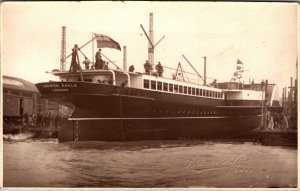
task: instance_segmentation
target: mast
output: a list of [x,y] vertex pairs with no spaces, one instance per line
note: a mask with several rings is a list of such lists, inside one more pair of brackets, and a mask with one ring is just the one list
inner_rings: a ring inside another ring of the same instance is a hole
[[206,85],[206,56],[202,57],[204,58],[204,85]]
[[153,43],[154,45],[154,40],[153,23],[153,13],[150,13],[149,18],[149,34],[148,51],[148,60],[151,66],[151,68],[154,68],[154,48]]
[[126,71],[127,71],[127,57],[126,46],[123,46],[123,52],[124,50],[123,55],[123,70]]
[[151,69],[152,71],[154,67],[154,48],[166,37],[164,36],[155,44],[154,45],[154,40],[153,23],[153,13],[150,13],[149,26],[149,34],[147,34],[144,28],[141,23],[140,25],[148,41],[148,62],[150,63]]
[[60,69],[61,71],[65,71],[66,63],[66,27],[64,26],[62,26],[62,33],[61,46],[61,50],[60,65]]
[[[92,65],[95,65],[94,54],[95,56],[94,49],[94,40],[92,42]],[[92,39],[94,39],[94,34],[93,32],[92,35]]]

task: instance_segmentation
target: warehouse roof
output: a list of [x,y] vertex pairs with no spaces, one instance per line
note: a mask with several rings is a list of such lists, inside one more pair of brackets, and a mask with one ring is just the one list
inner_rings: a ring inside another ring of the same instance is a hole
[[23,79],[9,76],[3,76],[3,88],[7,88],[12,89],[24,91],[35,92],[39,92],[36,86],[32,83]]

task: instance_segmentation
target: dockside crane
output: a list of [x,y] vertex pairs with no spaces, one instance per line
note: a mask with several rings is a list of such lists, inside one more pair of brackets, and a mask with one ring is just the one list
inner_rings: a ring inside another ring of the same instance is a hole
[[66,65],[66,27],[64,26],[62,26],[62,33],[61,46],[61,50],[60,65],[60,69],[61,71],[65,71]]

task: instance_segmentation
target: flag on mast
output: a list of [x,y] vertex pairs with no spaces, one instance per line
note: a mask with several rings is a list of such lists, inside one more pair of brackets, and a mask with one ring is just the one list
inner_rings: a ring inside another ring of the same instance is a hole
[[94,33],[96,41],[97,41],[97,48],[113,48],[119,50],[121,50],[121,48],[118,42],[115,41],[111,38],[105,35],[99,34]]
[[237,64],[243,65],[243,64],[238,58],[237,60]]
[[243,70],[244,66],[243,68],[243,64],[238,58],[237,60],[237,70],[239,71]]

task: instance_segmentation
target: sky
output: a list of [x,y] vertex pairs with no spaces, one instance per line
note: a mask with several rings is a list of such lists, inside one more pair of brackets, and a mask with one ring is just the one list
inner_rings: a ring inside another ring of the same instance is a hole
[[[77,2],[6,2],[1,4],[1,21],[2,25],[1,48],[1,75],[19,77],[35,83],[57,79],[45,72],[60,68],[60,61],[62,26],[66,26],[66,42],[67,56],[75,44],[82,45],[91,40],[93,32],[109,36],[123,46],[127,46],[127,65],[134,65],[136,70],[143,73],[143,65],[147,59],[148,42],[141,28],[140,23],[148,32],[149,24],[149,13],[153,12],[154,24],[154,39],[155,43],[165,34],[165,38],[155,47],[155,64],[159,61],[165,66],[176,68],[179,61],[185,71],[193,71],[181,55],[184,54],[201,75],[203,72],[203,57],[207,56],[207,76],[222,81],[229,81],[235,71],[237,59],[241,60],[248,71],[243,75],[246,83],[253,79],[257,82],[267,78],[270,83],[278,84],[280,89],[290,85],[290,76],[295,79],[296,73],[297,45],[297,3],[224,2]],[[123,52],[113,49],[102,49],[103,53],[121,68],[123,63]],[[81,50],[92,60],[92,44],[89,44]],[[69,58],[67,64],[71,63]]]

